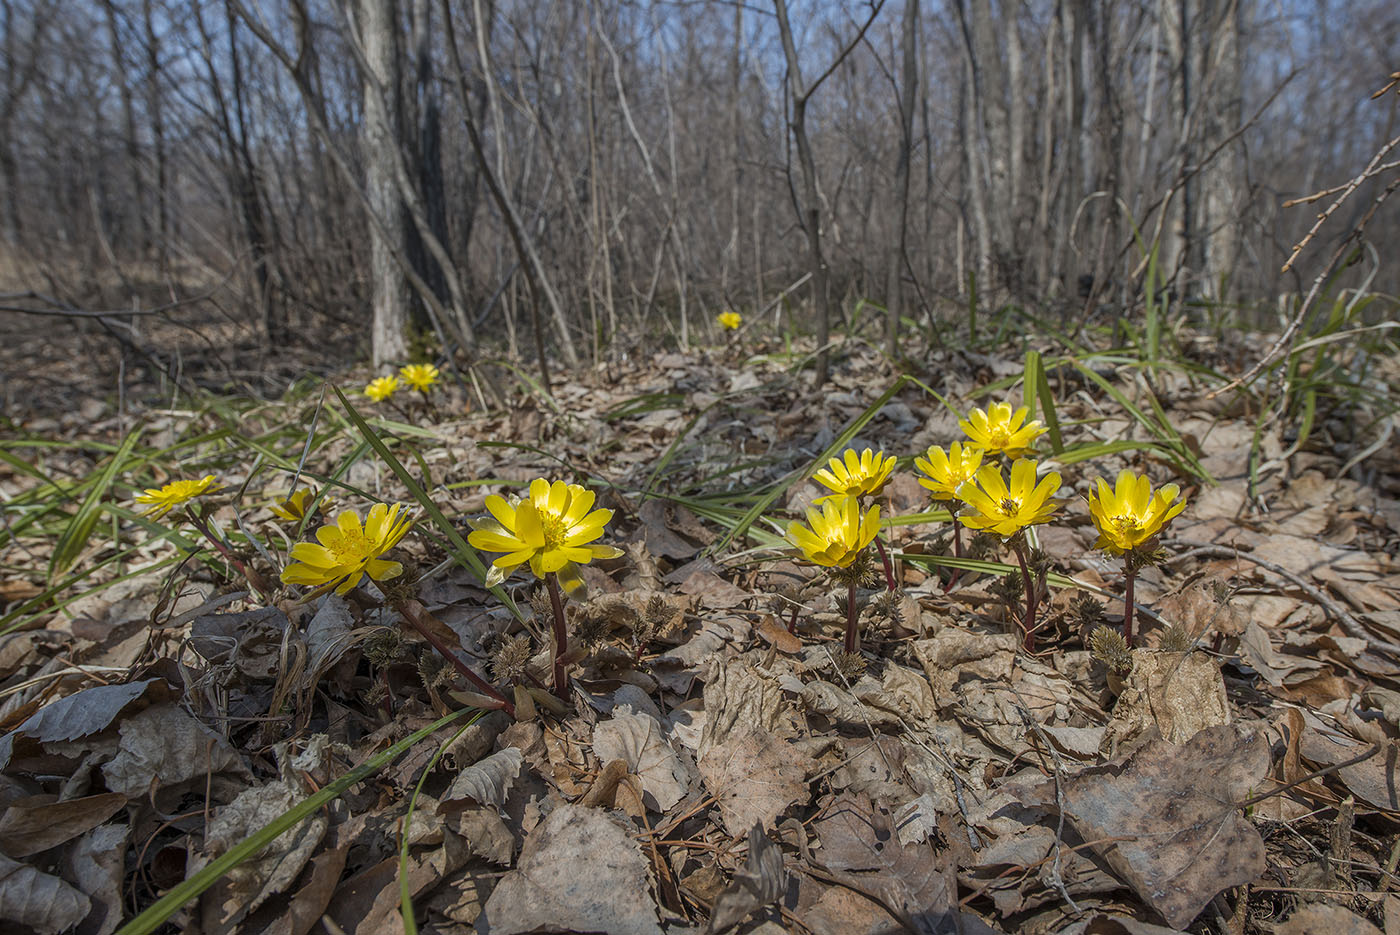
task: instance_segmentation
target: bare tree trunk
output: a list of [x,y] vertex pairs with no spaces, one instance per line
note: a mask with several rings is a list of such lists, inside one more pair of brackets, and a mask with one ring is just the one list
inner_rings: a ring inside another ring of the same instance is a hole
[[3,199],[0,203],[0,234],[6,244],[15,247],[19,246],[21,223],[19,213],[19,160],[15,150],[14,122],[21,103],[38,73],[42,27],[49,19],[48,6],[36,4],[31,13],[29,36],[21,35],[17,13],[11,0],[0,0],[0,40],[4,45],[4,59],[7,67],[0,70],[0,79],[3,83],[4,96],[0,101],[0,183],[4,186]]
[[[151,235],[149,223],[144,206],[146,193],[142,179],[140,146],[137,136],[135,114],[126,58],[122,51],[122,40],[115,0],[102,0],[114,70],[114,80],[117,84],[124,137],[123,143],[127,162],[126,168],[130,187],[130,210],[134,215],[138,251],[143,255],[151,248]],[[112,233],[120,240],[127,235],[126,218],[122,218],[122,226]]]
[[791,110],[788,119],[788,125],[797,147],[802,179],[801,205],[799,215],[807,240],[809,270],[811,274],[813,303],[816,316],[818,352],[814,382],[819,387],[827,383],[829,371],[830,305],[828,290],[828,268],[822,252],[820,220],[820,204],[818,200],[815,162],[806,129],[806,108],[811,97],[805,85],[788,18],[785,0],[775,0],[775,6],[787,63]]
[[152,159],[155,167],[154,193],[155,198],[154,238],[161,271],[168,271],[171,233],[170,224],[168,169],[164,108],[164,98],[161,87],[162,59],[159,41],[155,28],[155,15],[151,0],[143,0],[142,8],[148,71],[146,87],[146,105],[151,128]]
[[[1245,177],[1242,145],[1237,141],[1225,145],[1201,171],[1195,230],[1200,257],[1199,266],[1205,296],[1227,302],[1235,291],[1230,281],[1241,249],[1242,233],[1239,221],[1239,202],[1244,197]],[[1215,152],[1241,124],[1243,117],[1239,31],[1240,9],[1238,0],[1201,0],[1202,19],[1197,31],[1204,37],[1197,66],[1200,76],[1197,85],[1201,102],[1201,153]]]
[[798,208],[799,219],[806,235],[817,329],[818,353],[814,383],[819,387],[826,384],[829,374],[830,307],[828,266],[822,252],[821,235],[821,205],[818,197],[816,165],[806,127],[806,113],[811,97],[862,39],[882,7],[883,0],[873,4],[870,15],[853,40],[841,50],[827,69],[809,85],[804,81],[789,19],[785,0],[773,0],[788,69],[787,80],[791,109],[786,123],[797,147],[802,179],[802,194]]
[[908,230],[909,191],[915,98],[918,81],[917,39],[919,30],[919,0],[906,0],[901,35],[902,69],[900,95],[898,102],[901,134],[895,173],[895,196],[897,200],[897,230],[887,262],[886,281],[887,325],[887,351],[892,359],[897,359],[899,351],[899,327],[902,311],[901,282],[906,259],[906,242]]
[[358,0],[358,26],[369,73],[363,82],[364,122],[361,141],[365,168],[365,184],[370,209],[382,223],[371,232],[372,358],[376,369],[407,358],[408,348],[405,330],[409,322],[409,286],[394,256],[406,248],[406,227],[393,166],[399,155],[395,131],[398,116],[388,110],[397,103],[399,82],[396,37],[398,19],[396,0]]
[[[1239,37],[1239,5],[1237,0],[1163,0],[1157,9],[1173,68],[1168,104],[1171,124],[1179,142],[1179,171],[1183,178],[1180,195],[1170,201],[1163,240],[1163,266],[1180,272],[1192,285],[1179,284],[1213,298],[1226,298],[1219,289],[1237,264],[1241,235],[1236,204],[1244,189],[1243,155],[1238,141],[1219,149],[1242,121]],[[1210,162],[1195,171],[1198,161],[1215,152]]]
[[[450,18],[449,0],[441,0],[449,54],[454,62],[460,94],[463,100],[463,119],[473,152],[478,161],[482,176],[502,216],[526,275],[534,305],[531,312],[535,326],[537,350],[544,380],[548,388],[547,362],[544,352],[540,302],[547,304],[559,336],[560,350],[569,366],[577,368],[580,359],[571,337],[562,304],[516,206],[506,189],[504,175],[492,169],[468,101],[465,70],[455,40]],[[503,120],[498,111],[490,60],[484,42],[481,3],[473,2],[480,62],[487,88],[487,106],[497,124],[499,137]],[[498,140],[497,155],[502,166],[506,158],[503,150],[504,138]]]

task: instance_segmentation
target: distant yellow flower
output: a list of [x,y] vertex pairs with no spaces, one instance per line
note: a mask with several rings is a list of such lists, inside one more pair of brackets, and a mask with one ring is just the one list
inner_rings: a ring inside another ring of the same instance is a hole
[[717,317],[717,322],[724,330],[736,330],[742,325],[742,317],[739,313],[732,311],[726,311],[721,313]]
[[365,395],[375,402],[381,402],[392,396],[399,387],[398,377],[390,375],[376,378],[367,384],[364,390]]
[[825,567],[848,567],[874,539],[879,529],[880,509],[878,504],[862,515],[858,499],[854,496],[835,496],[825,500],[820,513],[814,508],[807,508],[807,527],[796,521],[789,525],[787,535],[788,541],[801,550],[807,559]]
[[[278,499],[270,507],[271,512],[281,520],[291,523],[300,523],[306,515],[307,507],[314,498],[315,492],[308,488],[300,488],[295,490],[285,498]],[[331,504],[331,497],[324,497],[319,505],[324,509]]]
[[1097,480],[1097,492],[1088,494],[1088,502],[1092,518],[1100,536],[1094,547],[1118,555],[1147,545],[1162,532],[1167,523],[1181,512],[1186,505],[1184,500],[1176,501],[1181,489],[1175,484],[1165,484],[1154,495],[1148,477],[1124,470],[1119,473],[1114,491],[1102,478]]
[[974,408],[966,420],[960,421],[959,425],[974,445],[990,455],[1002,455],[1009,459],[1014,459],[1028,454],[1035,439],[1047,430],[1038,419],[1023,425],[1028,414],[1028,408],[1023,406],[1014,411],[1008,402],[995,403],[986,411]]
[[1009,485],[1004,481],[1001,469],[992,465],[985,465],[978,470],[974,478],[961,486],[957,494],[974,512],[962,516],[962,523],[970,528],[987,530],[1003,537],[1009,537],[1029,526],[1049,522],[1059,504],[1051,498],[1061,485],[1061,476],[1053,471],[1036,483],[1036,462],[1022,459],[1012,464]]
[[930,446],[924,458],[916,458],[914,465],[928,477],[918,479],[919,484],[929,490],[933,500],[957,500],[957,489],[976,474],[983,460],[983,450],[973,445],[954,441],[947,452],[940,446]]
[[494,561],[486,582],[489,587],[498,584],[518,566],[527,562],[537,578],[557,572],[571,564],[586,564],[596,559],[614,558],[622,554],[618,549],[608,546],[589,544],[601,536],[613,513],[610,509],[591,510],[596,498],[594,493],[578,485],[538,478],[530,483],[528,498],[510,500],[498,495],[487,495],[486,506],[494,520],[480,520],[468,538],[470,545],[485,551],[504,553]]
[[151,505],[145,515],[160,517],[175,507],[191,501],[202,495],[222,488],[216,481],[216,477],[211,474],[197,480],[179,480],[168,483],[161,487],[148,489],[135,497],[136,502]]
[[850,448],[844,454],[844,458],[831,458],[827,467],[815,473],[813,478],[834,492],[816,499],[815,504],[848,495],[857,497],[878,494],[883,488],[895,466],[897,458],[867,448],[858,455]]
[[366,574],[373,580],[382,581],[399,576],[404,571],[401,563],[380,558],[401,541],[414,522],[398,503],[391,507],[381,503],[370,508],[362,529],[359,517],[353,510],[342,511],[334,523],[323,526],[315,532],[319,543],[302,542],[293,546],[290,555],[294,561],[282,571],[281,580],[285,583],[329,588],[333,585],[336,593],[343,594],[360,584]]
[[426,393],[428,389],[437,383],[440,373],[437,367],[429,363],[407,365],[401,368],[399,373],[402,378],[416,390],[422,393]]

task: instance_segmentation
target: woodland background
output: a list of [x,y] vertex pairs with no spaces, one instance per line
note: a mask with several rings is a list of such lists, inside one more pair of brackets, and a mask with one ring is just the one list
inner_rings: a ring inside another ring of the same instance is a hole
[[[882,313],[939,339],[938,320],[980,302],[1010,303],[1061,323],[1132,314],[1148,281],[1181,313],[1215,325],[1237,308],[1259,326],[1289,318],[1313,268],[1279,270],[1316,215],[1283,202],[1350,179],[1396,133],[1396,103],[1368,99],[1395,67],[1400,8],[1387,0],[1017,0],[885,3],[586,2],[214,0],[0,0],[0,299],[37,348],[70,329],[99,368],[154,372],[267,391],[285,385],[277,360],[305,351],[285,372],[330,368],[370,353],[376,366],[408,359],[417,333],[471,359],[484,351],[549,356],[567,365],[629,352],[646,338],[686,347],[721,309],[795,315],[781,324],[825,338],[833,316]],[[1385,179],[1370,179],[1308,250],[1322,254],[1353,226]],[[1394,293],[1398,274],[1369,248],[1344,283]],[[6,382],[9,401],[63,389],[66,377],[38,365]],[[1370,243],[1395,242],[1397,217],[1382,211],[1368,229]]]

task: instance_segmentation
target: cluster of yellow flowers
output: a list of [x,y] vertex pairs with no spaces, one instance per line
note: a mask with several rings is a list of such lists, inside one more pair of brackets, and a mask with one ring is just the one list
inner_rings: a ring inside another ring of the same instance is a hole
[[[1047,430],[1038,420],[1028,421],[1029,409],[1000,402],[984,410],[975,408],[959,425],[967,437],[944,448],[934,445],[914,464],[924,476],[918,479],[934,501],[948,504],[954,528],[955,555],[961,555],[960,526],[986,531],[1009,541],[1017,557],[1026,585],[1026,614],[1021,623],[1028,648],[1033,644],[1037,591],[1032,586],[1022,533],[1029,527],[1050,522],[1063,503],[1053,498],[1063,482],[1059,472],[1050,471],[1041,477],[1038,463],[1031,459],[1036,439]],[[884,555],[877,536],[881,507],[864,503],[881,493],[894,468],[896,459],[867,448],[858,455],[850,449],[813,477],[833,492],[817,499],[823,510],[807,509],[807,525],[795,521],[788,528],[788,540],[811,562],[833,569],[849,568],[873,540]],[[1124,469],[1112,488],[1101,477],[1087,498],[1090,514],[1100,536],[1094,547],[1124,557],[1127,582],[1124,634],[1131,641],[1131,583],[1139,560],[1152,548],[1168,522],[1185,508],[1178,485],[1168,483],[1154,493],[1148,478]],[[847,648],[854,642],[848,627]]]
[[428,363],[404,365],[396,375],[381,376],[369,382],[364,389],[364,394],[373,401],[381,402],[391,397],[401,386],[400,380],[416,391],[424,394],[439,381],[440,371],[435,365]]

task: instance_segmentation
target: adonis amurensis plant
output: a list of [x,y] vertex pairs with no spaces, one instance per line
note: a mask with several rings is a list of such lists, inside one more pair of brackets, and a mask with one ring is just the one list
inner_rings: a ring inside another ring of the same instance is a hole
[[493,563],[485,584],[492,588],[523,564],[535,577],[544,580],[550,598],[553,621],[553,672],[555,693],[561,700],[567,697],[568,628],[560,588],[561,576],[569,583],[577,580],[576,566],[603,559],[620,557],[620,549],[595,543],[614,514],[611,509],[594,509],[595,494],[579,485],[539,478],[530,483],[527,497],[514,499],[490,494],[485,503],[491,518],[475,521],[467,542],[482,551],[502,553]]
[[[1036,440],[1048,430],[1040,421],[1029,418],[1029,409],[998,401],[986,409],[974,409],[958,423],[966,437],[943,447],[935,444],[913,460],[932,501],[947,508],[951,519],[954,557],[963,558],[962,528],[977,531],[1008,549],[1015,556],[1023,604],[1016,622],[1026,651],[1034,652],[1049,561],[1031,548],[1032,529],[1061,517],[1065,503],[1056,497],[1064,483],[1060,472],[1043,467],[1034,457]],[[807,560],[826,569],[832,581],[847,588],[845,652],[852,655],[858,649],[856,587],[872,569],[867,549],[873,542],[881,558],[891,599],[897,587],[890,558],[879,537],[880,507],[874,502],[886,486],[897,460],[869,448],[859,453],[849,450],[812,476],[830,490],[807,511],[807,523],[795,522],[788,526],[787,539]],[[1124,610],[1122,641],[1130,647],[1133,639],[1134,581],[1140,569],[1156,560],[1158,539],[1167,524],[1185,508],[1178,485],[1168,483],[1154,492],[1147,477],[1124,470],[1112,488],[1100,478],[1086,500],[1099,537],[1094,547],[1124,558]],[[956,567],[943,590],[950,590],[959,579]]]

